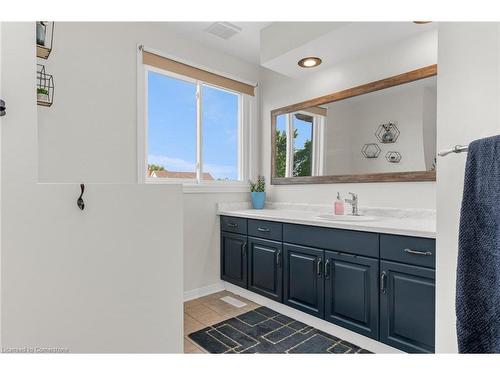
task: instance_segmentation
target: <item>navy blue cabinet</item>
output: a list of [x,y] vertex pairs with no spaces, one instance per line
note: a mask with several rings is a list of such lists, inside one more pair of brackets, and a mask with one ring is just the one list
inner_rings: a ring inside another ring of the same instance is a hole
[[378,275],[379,261],[376,259],[335,252],[326,251],[324,272],[325,284],[325,319],[333,323],[372,338],[378,339],[379,305]]
[[221,232],[221,278],[236,285],[247,288],[247,236],[238,234],[226,232]]
[[229,282],[350,330],[410,353],[433,353],[435,328],[435,243],[433,239],[345,230],[232,217],[221,216],[221,278]]
[[323,263],[324,251],[316,249],[296,245],[284,244],[283,248],[284,252],[284,303],[297,309],[318,317],[323,318],[324,314],[324,292],[323,269]]
[[268,240],[249,237],[248,242],[248,288],[253,291],[276,301],[282,302],[283,290],[283,279],[282,274],[283,264],[282,243]]
[[382,260],[380,266],[381,275],[380,284],[380,341],[409,353],[434,353],[435,321],[435,271],[432,269]]

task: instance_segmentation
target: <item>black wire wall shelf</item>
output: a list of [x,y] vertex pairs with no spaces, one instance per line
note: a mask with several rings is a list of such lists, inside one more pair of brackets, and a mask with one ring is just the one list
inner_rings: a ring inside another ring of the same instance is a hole
[[382,143],[395,143],[397,140],[400,134],[400,132],[395,122],[390,122],[383,124],[379,125],[375,134],[378,140]]
[[375,143],[367,143],[362,147],[361,152],[364,156],[366,158],[378,158],[381,152],[381,150],[379,146]]
[[402,157],[402,156],[399,152],[395,151],[388,151],[385,156],[386,160],[391,163],[398,163],[401,161]]
[[53,76],[45,72],[45,66],[37,63],[37,81],[36,85],[37,93],[37,104],[41,106],[49,107],[53,104],[54,92],[54,83]]

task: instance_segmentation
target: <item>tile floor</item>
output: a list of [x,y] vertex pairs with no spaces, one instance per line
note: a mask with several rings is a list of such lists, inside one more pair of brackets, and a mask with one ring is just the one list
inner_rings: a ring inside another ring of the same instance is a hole
[[[260,305],[227,291],[223,291],[196,299],[188,301],[184,303],[184,353],[206,353],[206,351],[197,345],[187,337],[190,333],[195,332],[209,326],[231,318],[259,307]],[[226,296],[230,296],[246,303],[246,306],[238,308],[219,299]]]

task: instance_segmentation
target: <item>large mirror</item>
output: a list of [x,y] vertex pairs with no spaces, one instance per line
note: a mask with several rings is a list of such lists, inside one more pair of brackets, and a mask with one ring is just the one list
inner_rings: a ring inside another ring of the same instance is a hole
[[433,65],[392,77],[271,111],[272,137],[272,184],[354,182],[413,181],[435,181],[436,135],[436,82],[437,66]]

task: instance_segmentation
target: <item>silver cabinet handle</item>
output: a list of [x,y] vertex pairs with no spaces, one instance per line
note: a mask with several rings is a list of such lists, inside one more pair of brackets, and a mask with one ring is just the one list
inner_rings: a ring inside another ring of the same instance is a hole
[[226,226],[231,227],[238,227],[238,225],[239,224],[230,222],[226,224],[228,225]]
[[386,292],[386,273],[384,270],[381,274],[380,281],[380,290],[382,294],[385,294]]
[[414,250],[407,248],[406,247],[403,251],[407,253],[417,255],[432,256],[432,252],[428,251],[420,251]]
[[242,248],[242,256],[245,257],[246,255],[246,251],[247,243],[245,243],[247,242],[243,243]]
[[326,259],[324,266],[324,271],[325,279],[329,279],[330,267],[330,263],[329,259]]
[[278,250],[276,254],[276,265],[279,267],[281,267],[281,250]]
[[270,229],[266,228],[263,228],[259,227],[256,229],[260,232],[270,232]]
[[316,270],[318,278],[319,277],[321,277],[321,273],[322,269],[321,271],[322,258],[318,258]]

